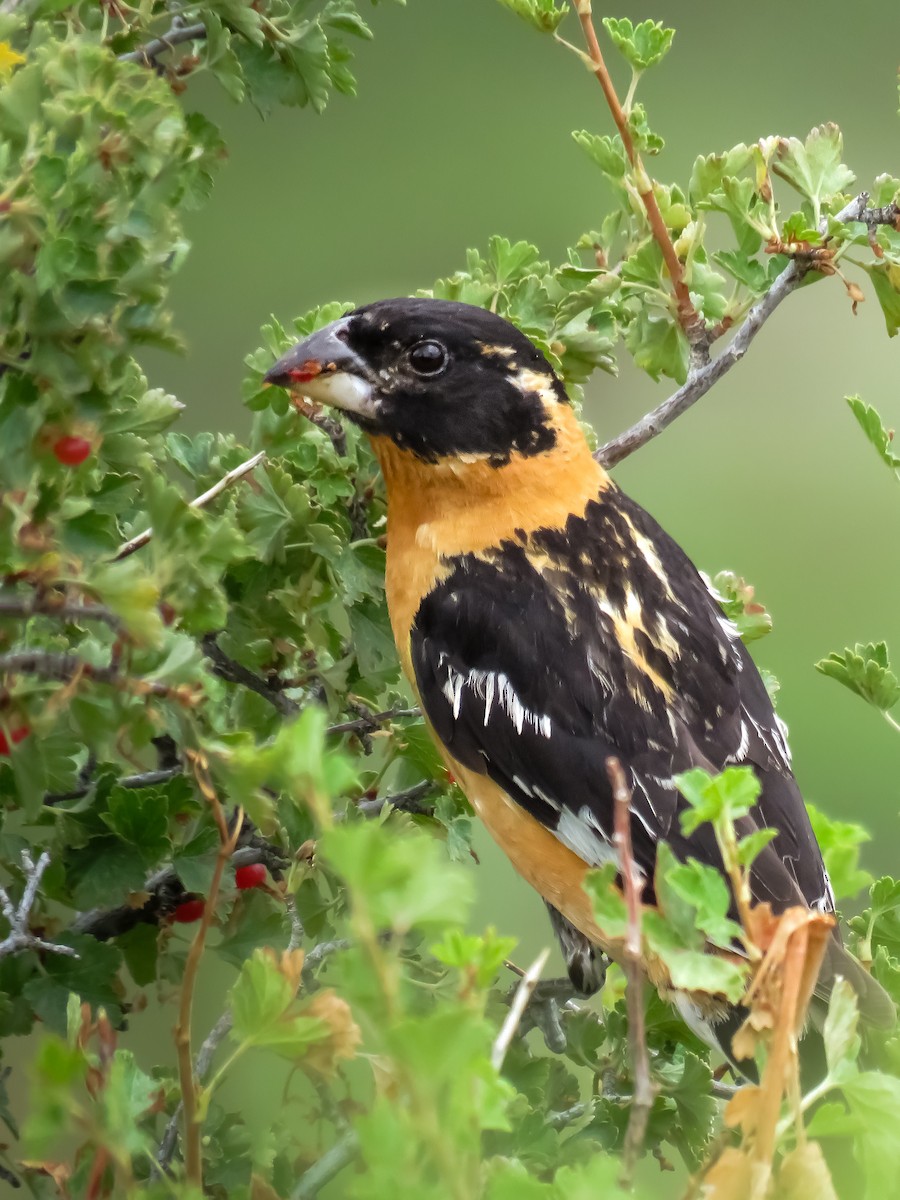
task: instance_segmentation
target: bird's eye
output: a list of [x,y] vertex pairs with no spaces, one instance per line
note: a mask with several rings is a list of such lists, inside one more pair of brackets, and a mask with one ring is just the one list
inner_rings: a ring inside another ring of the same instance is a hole
[[412,347],[408,354],[410,365],[416,373],[425,376],[430,376],[439,373],[446,365],[448,357],[445,347],[435,340],[425,340]]

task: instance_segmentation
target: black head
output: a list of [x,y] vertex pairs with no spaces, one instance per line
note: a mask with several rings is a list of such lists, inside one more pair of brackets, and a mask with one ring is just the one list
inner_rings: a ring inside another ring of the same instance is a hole
[[544,356],[513,324],[481,308],[456,302],[430,299],[396,298],[365,305],[315,333],[288,352],[267,372],[266,380],[340,409],[369,433],[387,437],[427,462],[464,454],[483,457],[500,466],[514,454],[536,455],[555,445],[552,407],[568,401],[564,389]]

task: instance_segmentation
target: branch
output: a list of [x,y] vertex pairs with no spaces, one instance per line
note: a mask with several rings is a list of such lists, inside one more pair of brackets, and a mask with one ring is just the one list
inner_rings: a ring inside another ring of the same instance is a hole
[[[149,876],[142,890],[149,895],[139,909],[127,904],[109,909],[93,909],[79,915],[71,927],[73,932],[87,934],[101,941],[106,941],[121,935],[140,924],[156,925],[174,911],[187,894],[174,867],[168,866]],[[242,843],[232,852],[231,861],[235,868],[257,862],[263,862],[277,879],[290,861],[255,831],[251,823],[245,819],[241,832]]]
[[66,682],[82,677],[98,683],[111,684],[138,695],[152,695],[173,699],[185,695],[184,691],[161,683],[148,681],[123,674],[117,666],[97,667],[72,654],[56,653],[34,650],[0,655],[0,674],[26,674],[53,681]]
[[[194,1077],[199,1083],[204,1080],[210,1069],[216,1051],[221,1043],[231,1030],[233,1023],[233,1017],[230,1011],[226,1011],[215,1024],[200,1047],[194,1066]],[[179,1102],[167,1125],[157,1153],[157,1165],[164,1170],[168,1168],[177,1144],[178,1129],[184,1106]]]
[[[783,300],[793,292],[802,281],[811,264],[798,255],[780,273],[769,290],[753,306],[729,345],[717,358],[690,372],[686,381],[674,394],[627,430],[601,447],[593,456],[605,467],[612,467],[653,439],[709,391],[746,353],[757,333]],[[871,228],[873,223],[896,224],[898,211],[890,205],[882,209],[867,209],[868,194],[863,192],[841,210],[833,220],[844,223],[859,221]],[[827,220],[820,227],[824,233],[827,228]]]
[[[190,502],[189,507],[193,509],[200,509],[234,483],[248,474],[257,466],[265,461],[266,453],[261,451],[230,471],[205,492]],[[120,561],[144,546],[152,539],[153,531],[151,527],[122,544],[116,552],[111,561]],[[123,59],[130,59],[126,54]],[[141,58],[132,61],[143,61]]]
[[213,673],[229,682],[243,686],[259,695],[286,717],[292,717],[300,714],[301,708],[299,704],[284,694],[284,692],[231,657],[218,644],[216,634],[207,634],[202,639],[200,644],[204,653],[213,665]]
[[27,850],[22,850],[21,859],[26,882],[18,908],[14,906],[5,888],[0,885],[0,909],[10,926],[10,932],[0,944],[0,960],[25,950],[46,951],[76,958],[80,957],[73,948],[48,942],[30,932],[29,925],[31,910],[35,902],[40,881],[50,862],[50,855],[44,851],[35,864]]
[[349,1130],[302,1175],[290,1196],[290,1200],[311,1200],[318,1195],[322,1188],[328,1183],[355,1158],[358,1152],[358,1139],[353,1130]]
[[182,24],[181,19],[176,17],[168,31],[159,37],[148,42],[132,51],[118,56],[119,61],[137,63],[154,69],[157,65],[156,60],[158,56],[172,49],[182,42],[204,40],[207,36],[206,26],[201,22],[191,25]]
[[233,828],[229,829],[221,803],[206,772],[205,760],[198,754],[191,759],[200,789],[210,804],[221,837],[213,874],[200,923],[189,949],[182,980],[175,1034],[180,1090],[182,1096],[186,1178],[198,1191],[202,1191],[203,1181],[202,1137],[203,1120],[199,1110],[199,1084],[194,1074],[191,1045],[192,1006],[197,978],[208,932],[213,920],[220,887],[226,865],[236,849],[243,819],[242,810],[238,809]]
[[523,1016],[529,1000],[537,984],[550,953],[549,949],[544,949],[521,978],[508,1014],[493,1045],[491,1055],[491,1065],[499,1073],[502,1068],[506,1054]]
[[627,116],[619,100],[604,60],[592,19],[591,0],[577,0],[576,6],[589,53],[589,65],[600,84],[634,173],[636,186],[646,213],[652,234],[660,249],[670,277],[676,301],[678,320],[691,345],[703,351],[703,358],[708,359],[708,336],[703,318],[692,302],[683,269],[655,197],[653,182],[646,172],[632,136]]
[[395,719],[414,718],[421,716],[421,710],[417,707],[405,707],[395,706],[377,713],[363,713],[359,718],[330,726],[325,733],[329,735],[352,733],[363,734],[377,731],[383,724]]
[[121,621],[117,616],[102,605],[65,602],[58,594],[49,593],[41,596],[23,597],[0,595],[0,617],[19,617],[26,619],[36,615],[43,615],[53,617],[66,621],[99,621],[108,625],[115,630],[121,627]]
[[433,804],[422,803],[423,798],[436,789],[438,785],[435,780],[425,780],[403,791],[376,798],[358,800],[354,806],[357,811],[368,817],[378,817],[386,807],[391,807],[415,815],[434,816],[434,808]]
[[641,878],[634,862],[631,840],[631,794],[621,762],[615,756],[606,759],[606,768],[612,789],[614,802],[614,840],[617,848],[628,917],[628,925],[623,948],[623,967],[626,977],[626,1003],[628,1019],[628,1032],[634,1081],[634,1090],[623,1152],[623,1184],[630,1184],[635,1164],[643,1146],[649,1117],[655,1098],[655,1088],[651,1077],[645,1030],[644,979],[641,961],[642,938],[641,931]]
[[[184,769],[180,764],[174,767],[152,770],[129,776],[125,776],[115,780],[115,786],[131,790],[136,790],[156,786],[182,774]],[[85,785],[66,793],[48,793],[44,796],[43,805],[51,806],[68,801],[81,799],[88,794],[91,789],[91,785],[89,781]]]

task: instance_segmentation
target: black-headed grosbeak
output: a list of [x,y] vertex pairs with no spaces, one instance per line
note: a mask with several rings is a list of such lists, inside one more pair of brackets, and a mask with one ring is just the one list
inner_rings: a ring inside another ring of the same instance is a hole
[[[737,828],[740,836],[767,826],[780,831],[752,864],[752,896],[779,911],[798,903],[831,914],[835,898],[792,770],[784,731],[752,659],[691,560],[648,514],[620,490],[593,457],[562,384],[542,354],[521,332],[498,315],[457,302],[403,298],[380,301],[350,313],[298,344],[272,367],[265,379],[342,410],[369,435],[388,487],[386,598],[400,658],[450,768],[485,825],[519,872],[546,900],[576,988],[589,993],[602,977],[596,947],[617,958],[619,949],[598,927],[582,881],[587,870],[614,859],[612,795],[605,764],[614,755],[624,764],[633,794],[630,835],[649,904],[658,842],[665,840],[680,860],[689,856],[724,869],[710,825],[684,836],[678,816],[685,806],[672,777],[695,766],[715,773],[732,763],[752,765],[763,788],[758,804]],[[836,932],[817,986],[824,996],[838,973],[854,984],[863,1014],[876,1024],[890,1024],[895,1014],[888,996],[844,949]],[[690,1026],[715,1045],[733,1025],[735,1015],[725,1004],[701,1009],[693,996],[670,993]]]

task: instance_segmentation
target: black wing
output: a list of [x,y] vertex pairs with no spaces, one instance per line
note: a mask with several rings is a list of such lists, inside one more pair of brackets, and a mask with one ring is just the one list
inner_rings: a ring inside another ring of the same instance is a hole
[[791,770],[784,734],[755,666],[698,572],[680,549],[646,513],[612,487],[560,530],[539,529],[486,553],[455,558],[445,579],[423,600],[411,633],[412,662],[425,711],[446,748],[463,764],[490,777],[588,864],[597,865],[612,858],[612,798],[604,764],[611,754],[619,757],[630,773],[633,791],[632,834],[636,861],[651,882],[658,840],[665,839],[679,858],[690,856],[722,867],[712,830],[703,825],[688,840],[681,832],[678,816],[684,805],[671,776],[698,765],[714,773],[735,762],[753,766],[762,784],[762,798],[739,832],[768,825],[780,830],[776,841],[757,858],[750,882],[754,894],[779,910],[799,901],[831,912],[833,900],[821,856]]

